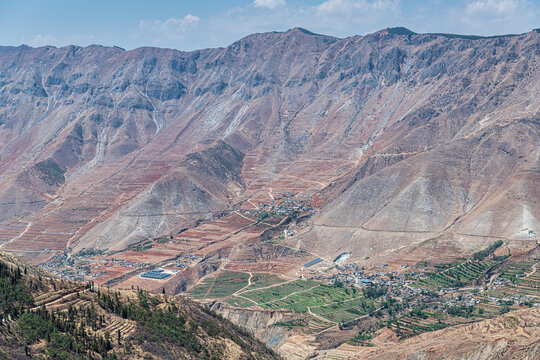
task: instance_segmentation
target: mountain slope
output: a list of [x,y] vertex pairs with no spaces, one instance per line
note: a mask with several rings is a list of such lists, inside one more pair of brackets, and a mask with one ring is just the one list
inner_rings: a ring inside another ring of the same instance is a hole
[[187,300],[179,298],[151,295],[143,291],[114,291],[98,288],[91,284],[76,283],[48,277],[41,272],[3,253],[0,256],[0,283],[2,290],[0,337],[0,354],[1,358],[18,359],[37,357],[51,359],[81,359],[85,358],[104,359],[128,358],[133,359],[268,359],[279,357],[245,332],[227,321]]
[[[535,31],[521,35],[486,38],[465,37],[386,30],[360,37],[341,39],[313,34],[298,28],[282,33],[253,34],[225,48],[186,52],[167,49],[142,48],[131,51],[97,46],[54,48],[3,47],[0,51],[0,224],[4,249],[32,256],[33,262],[43,262],[56,251],[97,247],[120,249],[135,242],[190,227],[249,199],[267,199],[270,192],[311,196],[322,191],[323,208],[301,242],[332,257],[344,249],[344,238],[348,238],[355,257],[366,253],[383,230],[400,236],[379,243],[380,251],[422,240],[417,234],[463,234],[498,237],[535,241],[540,217],[537,201],[540,96],[539,89],[540,34]],[[213,172],[215,164],[233,156],[232,167]]]

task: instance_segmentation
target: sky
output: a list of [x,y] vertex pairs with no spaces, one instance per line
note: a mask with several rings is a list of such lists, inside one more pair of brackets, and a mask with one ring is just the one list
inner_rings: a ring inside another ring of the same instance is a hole
[[196,1],[134,0],[0,0],[0,45],[61,46],[98,44],[132,49],[142,46],[154,46],[188,50],[226,46],[247,35],[259,32],[282,31],[299,26],[318,33],[340,37],[363,35],[389,27],[402,26],[416,32],[426,32],[489,35],[527,32],[540,27],[540,0],[269,0],[200,0]]

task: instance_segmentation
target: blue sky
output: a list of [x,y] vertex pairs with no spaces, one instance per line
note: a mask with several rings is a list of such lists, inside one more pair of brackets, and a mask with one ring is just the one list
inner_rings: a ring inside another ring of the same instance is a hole
[[184,50],[212,47],[225,46],[251,33],[270,31],[282,31],[298,26],[303,27],[314,32],[341,37],[361,35],[388,27],[403,26],[417,32],[445,32],[465,34],[489,35],[526,32],[540,27],[540,0],[310,0],[202,0],[196,1],[132,0],[128,1],[112,0],[0,0],[0,45],[14,45],[27,44],[33,46],[51,45],[62,46],[73,44],[86,46],[92,44],[115,45],[130,49],[142,46],[168,47]]

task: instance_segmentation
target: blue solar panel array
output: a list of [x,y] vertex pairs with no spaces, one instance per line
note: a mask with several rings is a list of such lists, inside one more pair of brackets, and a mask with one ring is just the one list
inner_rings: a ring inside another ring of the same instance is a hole
[[305,264],[304,263],[304,267],[309,267],[323,261],[322,259],[318,258],[315,259]]
[[141,277],[145,278],[156,279],[164,279],[172,275],[170,274],[162,272],[164,271],[160,269],[158,270],[153,270],[142,274]]

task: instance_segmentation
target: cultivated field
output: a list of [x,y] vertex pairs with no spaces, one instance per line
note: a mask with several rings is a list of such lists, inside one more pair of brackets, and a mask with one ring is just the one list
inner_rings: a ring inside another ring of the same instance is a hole
[[438,290],[444,288],[449,288],[460,287],[472,282],[484,275],[490,269],[499,263],[499,260],[490,260],[482,261],[470,260],[449,269],[430,275],[425,279],[421,279],[413,285],[424,287],[429,289]]

